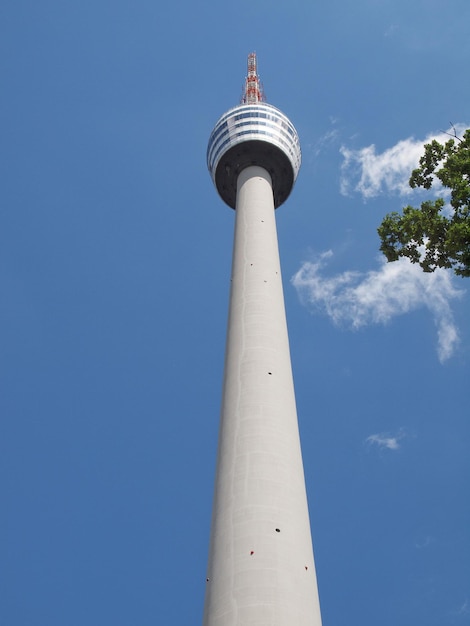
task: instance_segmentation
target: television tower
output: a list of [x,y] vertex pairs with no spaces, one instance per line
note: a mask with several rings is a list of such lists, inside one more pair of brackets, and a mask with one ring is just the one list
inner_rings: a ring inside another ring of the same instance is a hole
[[281,205],[289,195],[300,168],[301,154],[298,136],[294,126],[282,112],[265,102],[257,71],[255,54],[250,54],[244,92],[240,106],[231,109],[218,120],[210,137],[207,152],[208,167],[219,195],[236,212],[229,312],[220,428],[203,626],[321,626],[321,620],[299,435],[282,286],[274,209]]

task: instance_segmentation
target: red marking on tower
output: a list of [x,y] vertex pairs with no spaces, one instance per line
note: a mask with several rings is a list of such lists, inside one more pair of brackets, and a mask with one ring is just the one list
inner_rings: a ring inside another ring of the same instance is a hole
[[256,53],[250,53],[248,56],[247,69],[247,73],[241,102],[244,104],[253,104],[265,101],[264,91],[257,72],[257,66]]

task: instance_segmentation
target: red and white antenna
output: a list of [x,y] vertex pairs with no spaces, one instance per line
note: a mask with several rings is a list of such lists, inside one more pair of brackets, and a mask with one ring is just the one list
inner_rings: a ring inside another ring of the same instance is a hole
[[257,72],[257,66],[256,53],[251,53],[248,55],[247,70],[247,75],[245,82],[243,93],[241,101],[244,104],[253,104],[265,101],[264,91]]

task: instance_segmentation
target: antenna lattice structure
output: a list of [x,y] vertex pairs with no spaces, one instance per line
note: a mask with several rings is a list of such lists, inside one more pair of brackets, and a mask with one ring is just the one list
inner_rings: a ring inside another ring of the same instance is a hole
[[244,104],[253,104],[265,101],[265,97],[262,84],[257,73],[257,62],[256,53],[251,53],[248,55],[247,68],[247,73],[241,103]]

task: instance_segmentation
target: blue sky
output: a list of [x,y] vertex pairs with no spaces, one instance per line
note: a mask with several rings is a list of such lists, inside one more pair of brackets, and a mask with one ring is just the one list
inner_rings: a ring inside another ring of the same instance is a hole
[[470,6],[467,0],[357,0],[223,3],[19,0],[4,2],[0,11],[1,138],[0,239],[0,493],[0,623],[6,626],[128,626],[201,624],[222,376],[234,215],[216,195],[204,162],[207,140],[219,115],[239,102],[248,53],[255,50],[268,101],[283,110],[299,129],[304,162],[294,192],[277,214],[294,375],[324,626],[461,626],[470,624],[470,505],[468,492],[470,431],[468,411],[470,283],[444,271],[428,276],[405,263],[383,264],[376,229],[385,213],[422,199],[405,184],[427,138],[470,125],[468,77]]

